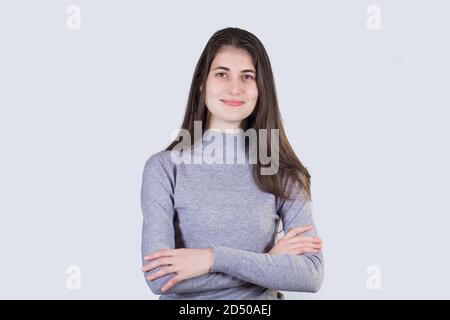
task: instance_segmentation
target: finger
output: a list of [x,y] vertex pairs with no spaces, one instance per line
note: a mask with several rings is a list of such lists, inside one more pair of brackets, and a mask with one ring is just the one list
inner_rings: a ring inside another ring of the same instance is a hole
[[317,243],[321,243],[322,241],[320,238],[316,237],[302,237],[294,236],[294,237],[287,239],[286,242],[287,244],[296,243],[300,241],[303,241]]
[[152,281],[165,275],[168,274],[176,272],[176,269],[172,266],[168,266],[166,267],[165,267],[152,274],[147,277],[148,280]]
[[291,248],[306,247],[307,247],[315,249],[320,249],[322,248],[322,244],[313,243],[309,242],[303,242],[299,243],[290,245]]
[[164,292],[168,290],[177,283],[181,281],[182,280],[180,276],[178,275],[170,279],[160,290]]
[[309,247],[300,247],[292,249],[298,254],[307,253],[318,253],[319,251],[318,249],[314,249]]
[[144,259],[147,260],[155,259],[166,256],[170,256],[173,255],[173,249],[164,249],[157,251],[145,256]]
[[324,243],[319,242],[315,242],[300,240],[293,242],[289,244],[288,245],[288,246],[293,247],[298,247],[302,246],[318,248],[322,248],[323,244]]
[[168,257],[162,257],[164,258],[159,258],[154,260],[151,262],[150,262],[142,268],[142,271],[147,272],[162,265],[171,265],[172,263],[172,259],[171,257],[167,258]]
[[295,227],[290,229],[286,234],[286,235],[283,237],[287,239],[292,237],[299,233],[302,233],[310,230],[314,227],[311,225],[305,225],[303,226]]

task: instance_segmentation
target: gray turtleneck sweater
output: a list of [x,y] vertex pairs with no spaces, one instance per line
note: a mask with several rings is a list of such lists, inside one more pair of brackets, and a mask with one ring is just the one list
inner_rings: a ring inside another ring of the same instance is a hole
[[[166,248],[212,248],[214,255],[213,265],[210,273],[181,281],[164,293],[160,289],[176,274],[168,274],[152,281],[146,280],[152,292],[160,296],[159,300],[184,299],[257,299],[270,300],[284,299],[284,295],[277,290],[307,292],[317,292],[321,286],[324,272],[322,251],[316,254],[306,253],[298,255],[284,254],[269,254],[268,251],[274,246],[278,231],[278,223],[281,219],[284,233],[294,227],[309,224],[314,225],[311,210],[311,201],[300,195],[294,200],[280,200],[272,194],[261,191],[256,184],[252,175],[252,164],[249,163],[248,148],[235,145],[233,154],[228,153],[230,145],[225,143],[243,134],[218,132],[207,130],[202,140],[196,142],[196,146],[190,148],[192,156],[204,155],[205,147],[216,139],[223,138],[223,154],[218,153],[225,163],[178,163],[172,160],[171,151],[161,151],[150,156],[144,165],[141,190],[141,206],[143,215],[142,238],[142,265],[149,263],[143,259],[145,255]],[[244,151],[246,161],[243,165],[237,161],[238,151]],[[308,236],[318,236],[315,228],[301,235]],[[145,277],[163,267],[159,267],[148,272],[143,272]]]

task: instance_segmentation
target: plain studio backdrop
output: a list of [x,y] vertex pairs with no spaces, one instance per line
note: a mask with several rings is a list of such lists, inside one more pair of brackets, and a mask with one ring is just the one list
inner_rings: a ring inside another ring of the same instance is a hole
[[214,32],[225,27],[239,27],[254,33],[265,45],[272,63],[281,112],[289,140],[312,177],[313,215],[320,235],[324,240],[325,278],[322,289],[316,294],[285,292],[287,299],[363,298],[450,298],[450,261],[446,246],[450,243],[448,194],[449,168],[449,53],[450,7],[447,1],[160,1],[2,1],[0,7],[0,147],[0,214],[0,298],[31,298],[92,299],[96,298],[155,299],[141,273],[140,238],[142,216],[139,197],[143,166],[148,157],[166,147],[173,131],[181,125],[192,75],[201,52]]

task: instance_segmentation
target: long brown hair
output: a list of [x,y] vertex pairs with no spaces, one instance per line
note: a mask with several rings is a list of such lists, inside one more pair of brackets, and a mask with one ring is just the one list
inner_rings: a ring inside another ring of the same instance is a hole
[[[259,174],[262,165],[258,157],[257,162],[253,167],[253,174],[255,181],[261,190],[267,192],[284,199],[292,199],[289,186],[299,186],[302,193],[311,199],[310,182],[310,175],[298,158],[289,143],[284,130],[277,99],[274,79],[268,55],[263,45],[255,35],[245,30],[230,27],[215,32],[206,44],[195,69],[190,89],[185,115],[181,128],[188,130],[193,140],[194,134],[194,121],[202,121],[202,135],[206,129],[208,118],[208,110],[205,104],[205,90],[199,90],[205,88],[207,79],[213,59],[220,48],[225,45],[246,50],[250,55],[256,70],[256,77],[258,92],[258,98],[253,112],[243,122],[245,126],[244,131],[250,128],[255,128],[259,142],[259,129],[266,129],[270,133],[271,129],[279,129],[279,164],[278,173],[273,175],[263,175]],[[171,143],[165,150],[171,150],[179,143],[178,139]],[[271,150],[271,141],[269,133],[266,150]]]

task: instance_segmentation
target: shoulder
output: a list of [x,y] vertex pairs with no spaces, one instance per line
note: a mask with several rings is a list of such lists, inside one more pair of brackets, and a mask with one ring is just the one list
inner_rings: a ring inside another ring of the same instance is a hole
[[172,160],[171,155],[171,151],[169,150],[164,150],[155,153],[149,156],[146,161],[144,167],[144,172],[149,171],[161,171],[170,172],[174,170],[175,168],[175,164]]
[[283,178],[282,182],[283,190],[289,198],[286,198],[279,196],[276,197],[276,204],[278,210],[282,209],[285,204],[291,204],[294,202],[300,203],[298,202],[304,203],[311,202],[305,190],[301,185],[299,181],[291,176]]

